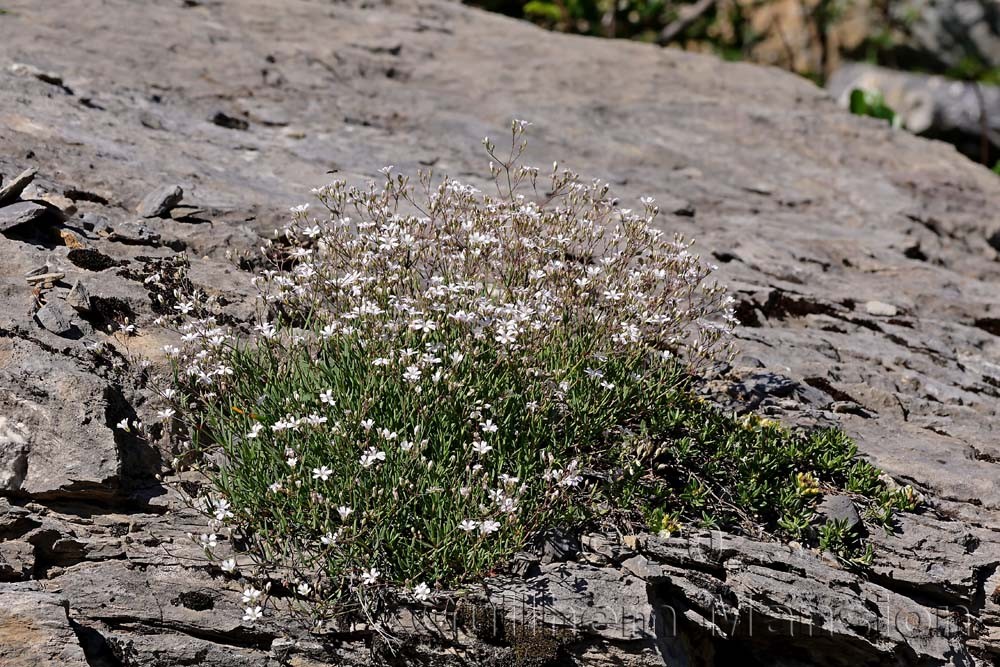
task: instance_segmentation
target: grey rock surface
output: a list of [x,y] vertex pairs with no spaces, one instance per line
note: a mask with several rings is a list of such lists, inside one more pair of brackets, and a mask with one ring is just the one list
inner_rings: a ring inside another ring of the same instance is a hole
[[30,665],[38,667],[88,667],[88,662],[67,617],[67,601],[59,595],[43,592],[26,591],[0,593],[0,665]]
[[33,202],[17,202],[0,208],[0,232],[41,220],[48,214],[48,209],[43,205]]
[[144,197],[137,208],[137,212],[140,216],[145,218],[166,217],[169,213],[183,198],[183,189],[177,185],[165,185],[154,190]]
[[[558,160],[590,177],[608,178],[624,203],[648,194],[664,202],[663,229],[693,237],[738,299],[740,363],[712,380],[737,410],[753,409],[794,426],[841,425],[856,439],[863,455],[929,499],[923,513],[903,516],[894,535],[872,534],[878,553],[871,575],[863,578],[811,551],[729,535],[675,540],[586,537],[578,554],[497,579],[480,604],[507,594],[560,614],[527,633],[506,614],[488,627],[410,610],[431,624],[399,621],[411,663],[509,665],[527,652],[544,664],[689,665],[732,664],[748,655],[766,665],[990,665],[1000,657],[1000,487],[997,407],[1000,402],[1000,249],[1000,180],[951,149],[846,113],[812,83],[780,72],[642,45],[558,35],[442,0],[159,2],[152,0],[6,0],[0,22],[0,171],[8,176],[37,165],[37,187],[73,201],[78,213],[54,224],[0,228],[0,484],[0,603],[44,590],[67,599],[69,612],[52,601],[40,607],[69,664],[82,649],[92,665],[365,665],[389,660],[370,628],[314,636],[271,612],[254,628],[240,622],[239,585],[211,564],[186,534],[203,532],[205,524],[152,477],[170,447],[117,424],[154,423],[157,404],[131,357],[162,363],[162,347],[176,339],[154,323],[180,251],[191,261],[188,278],[240,318],[254,311],[254,289],[225,255],[254,249],[331,171],[360,184],[388,163],[407,173],[425,165],[483,186],[482,135],[501,135],[512,116],[533,121],[528,160],[539,165]],[[38,304],[59,300],[81,279],[91,298],[78,338],[58,336],[33,322]],[[133,206],[164,183],[182,183],[195,216],[134,220]],[[566,622],[586,610],[614,618],[616,624]],[[24,276],[42,266],[61,277],[34,286]],[[210,122],[222,110],[247,124],[239,131]],[[891,303],[897,312],[871,314],[867,302]]]
[[60,336],[66,336],[70,334],[74,331],[75,327],[73,320],[76,314],[70,306],[61,300],[54,300],[40,308],[35,316],[41,326],[53,333]]
[[825,495],[816,508],[817,519],[821,522],[842,522],[851,531],[859,530],[863,526],[861,518],[854,503],[850,497],[843,495]]
[[91,311],[90,295],[84,283],[77,279],[66,297],[66,303],[79,312],[84,313]]
[[8,182],[0,188],[0,207],[6,206],[15,202],[24,190],[33,180],[38,171],[33,168],[29,168],[24,171]]

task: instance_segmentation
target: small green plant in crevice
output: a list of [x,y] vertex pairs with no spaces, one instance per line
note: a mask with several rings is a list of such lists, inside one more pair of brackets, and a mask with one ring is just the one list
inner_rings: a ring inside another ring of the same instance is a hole
[[821,550],[832,553],[857,565],[870,565],[874,558],[874,550],[871,544],[866,544],[862,542],[859,532],[845,519],[834,519],[821,524],[818,529],[818,546]]
[[[651,529],[674,534],[683,526],[734,531],[758,537],[783,537],[809,542],[815,518],[814,506],[826,492],[851,494],[869,522],[891,530],[894,512],[914,510],[920,499],[910,487],[895,490],[886,484],[879,469],[858,457],[856,445],[842,432],[831,428],[808,433],[794,432],[772,421],[751,416],[740,418],[725,414],[682,389],[668,397],[660,409],[650,406],[642,429],[632,435],[635,457],[624,469],[632,475],[633,497],[648,501],[648,518]],[[855,559],[867,549],[860,541],[845,543],[833,551],[846,560]]]
[[[385,168],[382,181],[359,189],[339,180],[315,191],[323,214],[295,206],[289,223],[264,250],[265,265],[254,274],[262,311],[252,332],[227,329],[188,295],[167,299],[186,345],[166,350],[175,362],[168,394],[177,412],[162,412],[186,441],[175,466],[203,473],[204,492],[197,500],[209,522],[199,541],[228,573],[281,583],[275,589],[320,620],[359,611],[373,618],[393,600],[428,601],[447,589],[476,582],[546,527],[612,523],[634,531],[651,521],[657,531],[678,532],[690,525],[737,530],[757,535],[798,536],[820,491],[843,488],[892,516],[884,484],[841,432],[795,434],[771,422],[725,415],[695,395],[693,382],[705,363],[729,356],[734,303],[686,241],[655,229],[656,203],[646,197],[636,210],[621,207],[602,181],[586,181],[554,164],[548,176],[522,164],[525,123],[514,121],[506,152],[485,139],[493,193],[423,173],[416,183]],[[248,584],[245,621],[260,619],[269,594]]]
[[852,114],[873,117],[887,121],[894,129],[902,126],[902,118],[888,105],[880,92],[855,88],[850,95],[849,109]]

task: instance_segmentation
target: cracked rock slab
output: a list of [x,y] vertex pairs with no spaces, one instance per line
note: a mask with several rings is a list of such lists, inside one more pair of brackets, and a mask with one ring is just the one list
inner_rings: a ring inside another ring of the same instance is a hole
[[21,202],[0,208],[0,232],[6,231],[20,226],[39,221],[48,215],[48,208],[40,204],[33,202]]
[[0,357],[5,363],[0,366],[0,417],[6,418],[5,427],[0,427],[0,439],[5,445],[0,454],[0,491],[38,496],[73,494],[84,496],[109,496],[118,491],[122,462],[116,437],[108,423],[115,415],[113,390],[99,376],[78,367],[73,360],[49,354],[37,346],[18,338],[0,338]]
[[6,590],[0,587],[0,664],[11,667],[88,667],[88,662],[74,632],[67,614],[68,606],[66,599],[56,594],[39,592]]

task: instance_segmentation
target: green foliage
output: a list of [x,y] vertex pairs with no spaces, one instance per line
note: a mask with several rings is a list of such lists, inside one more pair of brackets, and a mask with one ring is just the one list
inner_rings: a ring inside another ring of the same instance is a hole
[[[198,502],[208,516],[208,532],[198,538],[213,557],[224,532],[234,553],[249,556],[260,577],[278,578],[322,617],[357,606],[369,613],[400,588],[424,600],[432,589],[471,583],[503,562],[545,528],[602,525],[633,533],[647,527],[670,535],[695,527],[810,541],[816,501],[827,491],[852,493],[870,520],[890,528],[894,510],[915,508],[918,498],[910,489],[891,490],[842,431],[793,432],[772,421],[724,414],[694,393],[695,375],[703,361],[727,355],[733,302],[682,238],[668,238],[650,224],[658,213],[654,200],[643,198],[641,211],[621,208],[600,181],[586,183],[554,165],[549,184],[537,188],[538,169],[519,166],[526,122],[513,122],[509,154],[485,139],[496,196],[448,179],[436,185],[424,174],[418,190],[386,168],[384,184],[360,190],[339,180],[315,192],[329,216],[319,220],[301,205],[264,258],[272,264],[253,279],[265,307],[253,337],[227,330],[198,308],[200,294],[173,303],[187,348],[167,350],[176,359],[170,394],[189,443],[176,465],[203,473],[206,487]],[[827,528],[819,541],[846,559],[856,558],[866,547]],[[256,588],[244,619],[254,622],[261,614]]]
[[[554,30],[599,36],[632,38],[647,41],[655,41],[660,31],[678,17],[679,13],[692,4],[694,0],[466,0],[470,3],[486,9],[524,18]],[[709,11],[706,21],[700,21],[688,31],[689,35],[700,34],[711,20]]]
[[[562,399],[520,364],[486,350],[462,360],[449,383],[428,384],[419,395],[408,382],[371,365],[370,360],[390,353],[352,340],[329,341],[306,353],[265,344],[234,345],[224,356],[235,377],[221,402],[201,407],[194,437],[196,450],[220,456],[228,464],[210,474],[215,494],[227,499],[246,538],[271,559],[326,584],[327,602],[345,600],[358,563],[377,568],[388,580],[402,584],[428,581],[449,586],[474,580],[522,547],[534,532],[552,526],[608,521],[631,533],[644,518],[654,531],[676,534],[689,527],[807,540],[816,502],[825,491],[851,491],[878,523],[890,524],[893,510],[915,508],[912,498],[887,490],[875,467],[857,458],[856,446],[840,431],[793,433],[772,422],[725,415],[693,394],[685,375],[672,363],[658,366],[641,357],[607,359],[600,372],[616,389],[606,390],[576,362],[596,343],[583,332],[554,332],[549,346],[542,351],[543,373],[558,372],[570,388]],[[247,438],[257,424],[277,424],[295,407],[307,408],[337,424],[333,429],[296,430]],[[480,508],[495,506],[495,492],[516,492],[517,519],[500,516],[495,536],[461,529],[463,520],[481,521]],[[849,560],[864,554],[865,545],[824,525],[818,545]],[[461,331],[443,328],[430,337],[408,334],[398,343],[402,349],[430,344],[451,348]],[[467,446],[481,436],[490,443],[487,479],[473,469]],[[551,478],[555,460],[563,471],[570,460],[583,478],[578,488],[562,490]],[[359,454],[372,450],[385,452],[385,461],[370,469],[359,463]],[[300,484],[293,483],[286,455],[294,449]],[[324,466],[333,472],[326,481],[307,474]],[[335,406],[320,402],[324,391],[337,398]],[[497,433],[485,436],[483,423],[496,424]],[[324,536],[335,536],[336,548],[321,543]],[[338,506],[352,509],[346,518],[337,513]]]
[[993,170],[995,173],[1000,174],[1000,161],[999,161],[994,165]]
[[[886,486],[878,469],[859,458],[855,444],[841,431],[829,430],[806,433],[792,432],[775,423],[753,417],[740,419],[724,414],[684,390],[678,388],[657,405],[634,406],[644,412],[640,429],[629,439],[637,456],[623,467],[633,476],[629,481],[644,490],[633,495],[650,500],[649,524],[659,531],[666,516],[679,525],[732,530],[749,534],[769,534],[808,540],[815,504],[825,492],[848,491],[869,515],[877,516],[882,526],[890,527],[893,510],[914,509],[917,501],[912,491],[893,491]],[[841,553],[846,557],[853,556],[861,545],[852,543]]]
[[848,563],[859,566],[865,566],[870,565],[874,558],[874,550],[870,544],[862,544],[858,532],[845,520],[830,520],[819,526],[819,537],[818,546],[823,551],[829,552]]
[[872,91],[856,88],[850,93],[850,112],[856,115],[869,116],[887,121],[894,129],[901,126],[901,119],[885,101],[881,93],[876,91]]

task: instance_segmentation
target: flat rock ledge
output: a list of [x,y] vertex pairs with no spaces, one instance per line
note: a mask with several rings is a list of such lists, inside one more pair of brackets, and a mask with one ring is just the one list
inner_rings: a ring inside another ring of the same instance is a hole
[[[1000,662],[1000,419],[999,180],[950,149],[841,112],[823,90],[781,72],[641,45],[556,35],[444,1],[207,0],[187,1],[6,0],[0,20],[0,170],[7,184],[0,196],[0,664],[107,667],[421,664],[546,665],[988,666]],[[577,548],[519,554],[512,571],[447,604],[399,608],[390,620],[392,642],[365,625],[317,635],[272,612],[254,627],[241,622],[239,583],[208,563],[186,535],[203,526],[155,477],[174,453],[164,438],[145,445],[116,424],[156,421],[145,363],[160,364],[171,334],[155,326],[161,289],[146,279],[189,263],[188,277],[238,320],[254,310],[249,275],[226,256],[253,250],[332,171],[360,183],[388,163],[405,172],[428,166],[483,186],[479,138],[502,133],[511,116],[534,122],[529,158],[540,165],[556,159],[591,176],[608,178],[624,202],[649,194],[663,203],[663,229],[693,236],[738,299],[740,358],[711,379],[709,390],[736,411],[753,410],[795,426],[840,425],[856,439],[863,455],[928,498],[921,513],[904,515],[893,535],[876,534],[876,564],[861,576],[819,552],[719,533],[659,537],[584,534]]]

